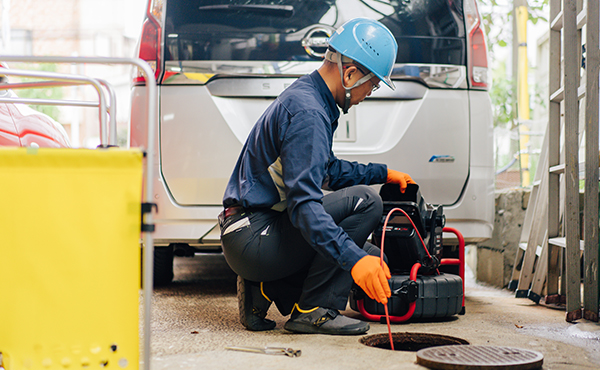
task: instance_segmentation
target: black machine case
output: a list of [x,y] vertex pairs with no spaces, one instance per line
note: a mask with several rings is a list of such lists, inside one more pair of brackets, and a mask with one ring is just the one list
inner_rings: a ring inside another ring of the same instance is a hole
[[[402,321],[412,318],[425,318],[444,317],[464,313],[463,300],[463,280],[459,275],[440,273],[438,269],[443,258],[443,231],[445,220],[442,206],[435,206],[425,202],[416,184],[409,184],[404,194],[397,184],[387,184],[381,187],[380,194],[383,200],[384,208],[382,217],[378,227],[373,233],[373,242],[381,248],[385,221],[387,220],[383,242],[384,251],[392,276],[389,281],[393,296],[388,301],[389,314]],[[386,314],[383,305],[371,299],[361,289],[353,289],[350,295],[350,305],[352,309],[360,312],[369,319],[378,319],[376,316]],[[417,262],[421,265],[415,280],[410,278],[411,270]],[[407,316],[414,301],[413,313]]]

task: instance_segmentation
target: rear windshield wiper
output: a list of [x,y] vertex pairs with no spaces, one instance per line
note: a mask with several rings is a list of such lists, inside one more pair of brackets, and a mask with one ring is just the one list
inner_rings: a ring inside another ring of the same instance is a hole
[[222,5],[211,5],[198,7],[200,11],[216,11],[235,12],[239,11],[255,13],[288,18],[292,16],[294,12],[294,7],[291,5],[270,5],[268,4],[262,5],[232,4],[226,4]]

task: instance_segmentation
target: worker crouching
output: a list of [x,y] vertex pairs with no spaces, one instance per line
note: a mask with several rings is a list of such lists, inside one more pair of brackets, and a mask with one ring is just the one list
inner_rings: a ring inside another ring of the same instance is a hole
[[[226,261],[238,276],[238,299],[241,323],[250,331],[272,330],[277,324],[265,316],[273,302],[283,316],[292,315],[283,328],[292,332],[340,335],[362,334],[369,330],[368,323],[341,315],[338,311],[345,310],[353,281],[372,298],[385,305],[391,294],[387,279],[391,277],[388,267],[380,262],[378,248],[366,241],[377,225],[382,213],[382,201],[376,191],[367,185],[397,182],[402,189],[414,182],[409,175],[389,169],[383,164],[361,164],[336,158],[332,151],[333,136],[338,124],[339,107],[345,114],[351,106],[358,104],[378,88],[380,81],[394,90],[390,75],[396,58],[397,44],[391,32],[378,21],[358,17],[343,24],[330,39],[325,61],[319,69],[298,79],[269,106],[252,129],[242,150],[225,191],[223,202],[225,210],[220,214],[221,241]],[[324,196],[322,189],[331,190]]]

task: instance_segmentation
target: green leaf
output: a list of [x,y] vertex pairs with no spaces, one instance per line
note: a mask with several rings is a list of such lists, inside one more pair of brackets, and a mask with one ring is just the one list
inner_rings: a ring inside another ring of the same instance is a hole
[[498,40],[497,45],[501,47],[506,47],[508,45],[506,41],[502,40]]

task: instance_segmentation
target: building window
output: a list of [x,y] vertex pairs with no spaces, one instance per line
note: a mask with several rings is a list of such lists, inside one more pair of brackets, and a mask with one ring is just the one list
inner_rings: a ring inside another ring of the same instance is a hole
[[33,53],[32,31],[23,29],[11,29],[10,33],[11,35],[10,50],[10,54],[15,55],[32,55]]

